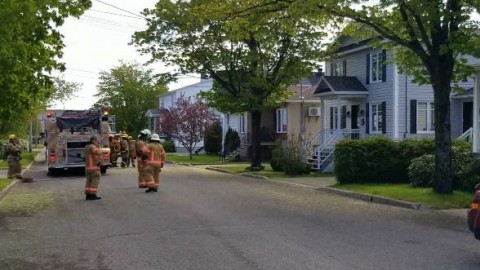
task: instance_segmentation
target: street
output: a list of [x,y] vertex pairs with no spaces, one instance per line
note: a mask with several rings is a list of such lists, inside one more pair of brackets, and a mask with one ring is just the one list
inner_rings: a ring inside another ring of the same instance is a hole
[[418,211],[365,202],[299,187],[295,187],[273,181],[236,176],[193,167],[167,164],[162,173],[159,193],[148,193],[136,188],[137,168],[112,168],[102,177],[99,194],[103,200],[86,202],[83,192],[84,178],[81,173],[52,177],[46,176],[45,162],[33,166],[26,174],[39,180],[31,184],[16,184],[0,204],[0,269],[33,269],[37,270],[58,269],[78,270],[157,269],[316,269],[480,269],[480,241],[475,240],[467,228],[466,219],[434,211]]

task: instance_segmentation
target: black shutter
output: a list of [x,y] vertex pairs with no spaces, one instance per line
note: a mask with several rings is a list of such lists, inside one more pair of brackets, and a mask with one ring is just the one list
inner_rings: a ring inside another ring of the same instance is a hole
[[417,132],[417,100],[412,99],[410,102],[410,133],[412,134],[416,134]]
[[386,54],[386,50],[382,50],[382,81],[385,82],[386,80],[386,62],[387,58]]
[[345,59],[343,62],[343,72],[344,70],[343,76],[347,76],[347,62]]
[[333,130],[333,117],[334,119],[333,110],[335,108],[331,107],[330,107],[330,129]]
[[369,84],[370,82],[370,55],[371,54],[367,53],[366,58],[366,84]]
[[343,105],[341,111],[342,111],[341,116],[341,129],[346,129],[346,115],[347,109],[345,105]]
[[369,103],[366,103],[365,112],[365,122],[366,130],[366,134],[369,134],[369,123],[370,125],[369,120]]
[[330,63],[330,76],[334,76],[334,70],[333,63],[334,62]]
[[382,113],[381,111],[382,115],[382,134],[386,134],[387,127],[386,114],[386,102],[382,102]]

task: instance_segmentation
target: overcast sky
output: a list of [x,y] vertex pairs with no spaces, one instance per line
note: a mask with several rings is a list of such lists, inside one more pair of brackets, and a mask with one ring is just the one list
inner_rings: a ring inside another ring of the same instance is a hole
[[[145,29],[145,23],[140,14],[143,9],[154,7],[156,0],[132,0],[128,1],[112,0],[92,0],[92,8],[86,12],[80,19],[68,18],[60,30],[64,37],[65,46],[63,60],[67,69],[63,77],[68,81],[82,83],[82,89],[73,99],[63,103],[57,103],[51,107],[59,109],[88,109],[97,100],[92,96],[97,92],[96,87],[99,83],[98,76],[100,71],[108,71],[118,64],[120,60],[127,61],[136,61],[144,64],[150,56],[141,56],[134,46],[128,45],[134,32]],[[200,81],[198,79],[187,76],[179,79],[177,83],[171,84],[168,88],[173,89]],[[165,68],[159,63],[152,67],[157,71],[165,72]]]

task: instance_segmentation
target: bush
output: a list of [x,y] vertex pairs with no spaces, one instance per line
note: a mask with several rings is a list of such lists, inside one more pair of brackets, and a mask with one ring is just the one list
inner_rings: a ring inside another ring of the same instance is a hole
[[272,156],[270,160],[270,165],[273,171],[277,171],[279,172],[284,171],[283,166],[283,165],[285,162],[285,158],[283,153],[283,149],[281,145],[279,145],[272,150]]
[[238,148],[240,145],[240,138],[237,131],[232,129],[233,128],[229,128],[226,133],[225,137],[224,146],[224,155],[227,155]]
[[219,121],[215,121],[206,131],[204,142],[204,151],[208,154],[215,154],[215,155],[221,152],[222,146],[222,129],[221,125]]
[[162,144],[164,148],[165,152],[170,153],[176,152],[176,150],[174,142],[172,140],[168,140],[162,143]]
[[412,186],[417,187],[432,187],[435,175],[435,156],[431,154],[426,154],[420,157],[414,158],[408,168],[408,174],[409,180]]

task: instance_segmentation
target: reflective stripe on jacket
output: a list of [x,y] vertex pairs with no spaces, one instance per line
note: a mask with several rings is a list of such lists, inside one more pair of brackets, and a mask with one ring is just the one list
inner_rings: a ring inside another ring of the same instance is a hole
[[164,164],[165,158],[165,153],[164,149],[162,145],[158,143],[149,143],[146,148],[144,152],[149,156],[147,163],[148,164],[155,167],[160,167]]

